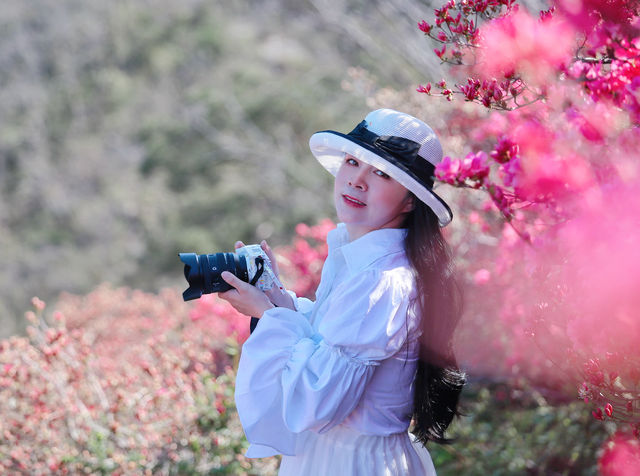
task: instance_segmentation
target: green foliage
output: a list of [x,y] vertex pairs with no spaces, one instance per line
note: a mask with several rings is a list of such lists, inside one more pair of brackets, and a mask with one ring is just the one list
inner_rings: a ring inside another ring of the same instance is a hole
[[52,300],[62,291],[84,293],[105,281],[151,290],[181,281],[181,268],[176,256],[179,251],[211,252],[231,249],[235,240],[283,239],[291,234],[290,225],[332,214],[328,177],[311,157],[306,143],[311,133],[331,125],[347,127],[366,110],[362,99],[339,87],[353,58],[335,53],[336,36],[322,26],[322,17],[308,3],[291,9],[287,2],[188,2],[161,1],[148,4],[131,1],[114,3],[95,0],[77,3],[40,0],[36,9],[11,0],[0,10],[0,76],[3,86],[0,96],[0,225],[0,318],[3,336],[18,332],[16,320],[33,294]]
[[515,386],[488,382],[470,384],[463,393],[463,415],[455,421],[450,430],[450,434],[455,440],[451,446],[434,445],[428,447],[439,475],[512,475],[516,474],[545,475],[597,475],[597,453],[612,428],[606,428],[592,417],[587,407],[581,402],[552,401],[534,388],[527,386]]

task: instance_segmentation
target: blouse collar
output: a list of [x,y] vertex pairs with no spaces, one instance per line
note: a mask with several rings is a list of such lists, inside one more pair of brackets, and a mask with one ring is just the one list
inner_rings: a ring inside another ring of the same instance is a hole
[[355,273],[367,267],[380,258],[395,253],[404,252],[404,241],[406,234],[406,229],[386,228],[372,231],[364,235],[353,241],[349,241],[348,233],[345,225],[341,223],[327,235],[327,241],[329,248],[329,252],[340,250],[351,273]]

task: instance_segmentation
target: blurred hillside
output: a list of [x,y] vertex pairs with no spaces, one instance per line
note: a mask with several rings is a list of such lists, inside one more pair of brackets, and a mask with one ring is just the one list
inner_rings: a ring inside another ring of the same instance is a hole
[[0,337],[21,331],[21,317],[33,295],[52,301],[62,291],[85,293],[104,281],[152,291],[166,285],[183,286],[178,251],[209,252],[231,250],[236,238],[252,243],[266,237],[276,244],[288,239],[294,224],[333,216],[329,177],[311,157],[307,147],[308,137],[318,129],[349,130],[367,112],[366,91],[343,87],[353,66],[366,70],[379,84],[404,88],[442,75],[416,23],[431,13],[428,3],[408,0],[367,1],[285,0],[215,2],[200,0],[170,1],[6,0],[0,14]]

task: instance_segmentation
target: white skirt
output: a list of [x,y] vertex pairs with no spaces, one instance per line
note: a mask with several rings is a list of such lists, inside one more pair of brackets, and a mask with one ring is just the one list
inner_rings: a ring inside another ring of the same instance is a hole
[[296,447],[297,456],[283,456],[279,471],[279,476],[324,476],[328,475],[345,476],[437,476],[429,452],[407,432],[386,436],[364,435],[348,427],[338,426],[322,434],[309,431],[299,435]]

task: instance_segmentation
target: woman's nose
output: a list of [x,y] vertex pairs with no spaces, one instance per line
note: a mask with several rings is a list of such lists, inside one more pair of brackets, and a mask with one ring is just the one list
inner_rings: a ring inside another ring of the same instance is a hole
[[349,180],[349,185],[355,188],[362,190],[366,190],[367,186],[365,178],[365,171],[363,170],[358,170],[351,178],[350,182]]

